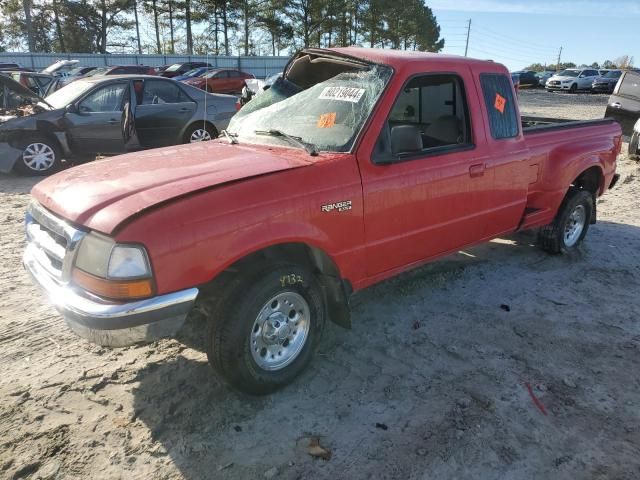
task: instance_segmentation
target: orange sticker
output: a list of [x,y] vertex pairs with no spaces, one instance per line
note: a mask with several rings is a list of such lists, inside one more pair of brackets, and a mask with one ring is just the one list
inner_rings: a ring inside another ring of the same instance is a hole
[[500,112],[501,113],[503,113],[506,105],[506,99],[498,93],[496,93],[495,101],[494,104],[494,108]]
[[317,128],[331,128],[335,125],[336,117],[336,112],[333,112],[329,113],[321,114],[319,119],[317,123]]

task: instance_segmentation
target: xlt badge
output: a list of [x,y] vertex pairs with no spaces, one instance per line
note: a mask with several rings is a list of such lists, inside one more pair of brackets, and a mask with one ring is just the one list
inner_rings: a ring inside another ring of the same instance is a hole
[[337,203],[326,204],[321,206],[321,212],[330,212],[334,210],[341,212],[347,211],[352,209],[352,200],[344,200],[346,201],[335,202]]

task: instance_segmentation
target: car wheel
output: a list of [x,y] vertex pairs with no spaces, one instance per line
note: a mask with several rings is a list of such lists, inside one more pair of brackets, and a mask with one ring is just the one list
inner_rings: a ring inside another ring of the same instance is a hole
[[570,89],[570,93],[576,93],[578,88],[577,83],[576,85],[575,83],[571,85]]
[[208,141],[212,139],[217,137],[217,132],[214,127],[208,124],[199,123],[195,123],[189,127],[185,133],[184,138],[184,143],[198,143],[204,141]]
[[239,281],[218,300],[218,304],[209,315],[206,341],[208,358],[212,367],[235,388],[249,394],[265,394],[285,386],[300,374],[309,363],[320,340],[325,320],[325,306],[321,289],[314,275],[306,269],[292,265],[284,264],[257,271],[255,275],[244,281]]
[[44,136],[36,135],[22,141],[19,146],[22,150],[22,154],[14,168],[20,173],[24,175],[46,176],[56,171],[60,168],[61,160],[61,155],[59,147],[55,142]]
[[593,194],[585,190],[575,189],[570,189],[561,206],[554,220],[551,224],[541,228],[538,233],[538,244],[540,248],[550,253],[556,254],[561,253],[569,253],[576,250],[587,234],[592,215],[594,203]]
[[628,152],[630,158],[637,161],[640,160],[640,134],[638,131],[634,131],[632,135],[629,143]]

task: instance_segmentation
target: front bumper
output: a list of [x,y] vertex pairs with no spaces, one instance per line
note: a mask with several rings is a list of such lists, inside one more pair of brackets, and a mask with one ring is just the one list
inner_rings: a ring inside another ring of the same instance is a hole
[[558,85],[549,85],[548,82],[545,86],[546,89],[549,90],[570,90],[571,86],[571,84],[567,84],[563,85],[562,84]]
[[174,335],[184,323],[196,300],[198,289],[194,288],[142,300],[126,303],[117,303],[77,291],[68,285],[60,283],[50,275],[37,260],[35,244],[28,244],[23,259],[24,266],[39,287],[43,290],[70,327],[75,333],[93,343],[111,347],[121,347],[156,340],[163,337]]

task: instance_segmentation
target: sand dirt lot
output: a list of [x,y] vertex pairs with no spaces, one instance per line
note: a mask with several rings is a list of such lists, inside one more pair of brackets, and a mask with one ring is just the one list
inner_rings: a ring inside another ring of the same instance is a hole
[[[638,479],[640,470],[640,165],[620,156],[620,185],[598,202],[599,223],[592,227],[582,251],[573,257],[547,255],[533,246],[534,235],[526,233],[481,245],[363,291],[353,298],[353,330],[330,326],[312,367],[291,386],[271,396],[257,398],[235,393],[212,375],[199,341],[203,321],[195,316],[177,340],[163,340],[151,345],[112,350],[96,347],[74,336],[29,281],[22,268],[23,214],[35,179],[0,175],[0,400],[0,478],[59,479],[442,479],[457,478]],[[607,96],[549,94],[525,91],[520,96],[524,113],[596,119],[603,114]],[[315,439],[332,454],[329,460],[309,456],[309,443]]]

